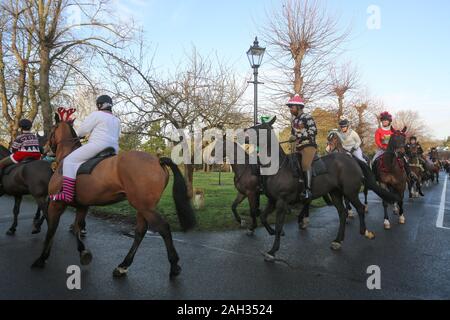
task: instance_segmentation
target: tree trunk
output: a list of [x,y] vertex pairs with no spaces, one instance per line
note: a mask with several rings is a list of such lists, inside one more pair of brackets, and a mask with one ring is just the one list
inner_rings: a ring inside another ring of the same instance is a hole
[[338,95],[338,105],[337,120],[340,121],[341,117],[342,117],[344,112],[343,113],[344,105],[344,96],[342,95]]
[[39,94],[41,105],[41,110],[43,121],[44,136],[49,136],[53,125],[51,101],[50,100],[50,85],[49,81],[50,65],[50,50],[43,46],[40,50],[40,58],[39,81]]

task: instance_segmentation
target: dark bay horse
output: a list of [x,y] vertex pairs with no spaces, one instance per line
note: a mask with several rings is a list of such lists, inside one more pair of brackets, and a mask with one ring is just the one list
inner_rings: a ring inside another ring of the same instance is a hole
[[422,191],[422,183],[425,171],[424,167],[420,160],[421,156],[419,154],[419,145],[415,144],[409,146],[409,151],[408,155],[409,157],[408,162],[412,173],[414,174],[415,180],[408,184],[409,198],[415,198],[419,197],[419,195],[423,197],[424,195]]
[[[230,162],[234,175],[234,185],[238,192],[238,193],[231,207],[234,216],[237,222],[243,226],[244,224],[240,216],[237,211],[237,206],[247,198],[248,200],[252,222],[248,229],[248,234],[252,235],[257,227],[257,218],[260,214],[260,201],[259,178],[254,172],[250,163],[250,155],[245,151],[243,147],[234,141],[227,140],[226,134],[223,137],[223,143],[222,150],[224,151],[224,155],[232,154],[235,161]],[[236,159],[238,159],[238,153],[242,154],[244,158],[244,163],[237,163]],[[215,157],[215,148],[210,156]],[[228,150],[228,143],[232,148],[232,150]]]
[[[405,152],[405,144],[406,136],[405,138],[406,127],[401,131],[395,130],[390,139],[387,149],[384,154],[379,157],[375,162],[376,172],[377,179],[385,189],[397,195],[399,200],[395,206],[394,204],[394,213],[399,213],[399,224],[405,224],[406,219],[404,214],[403,205],[404,192],[407,184],[407,175],[404,166],[403,155]],[[388,231],[391,227],[387,211],[388,203],[383,200],[384,214],[384,228]]]
[[[181,268],[178,264],[179,258],[173,243],[170,227],[166,221],[157,211],[156,207],[169,181],[169,172],[167,167],[171,169],[174,177],[173,194],[176,210],[182,229],[186,231],[192,229],[196,223],[195,215],[192,209],[188,195],[185,180],[176,164],[170,158],[159,158],[144,152],[130,151],[105,159],[96,166],[90,175],[78,175],[76,185],[76,201],[70,205],[76,208],[76,216],[74,227],[81,264],[86,265],[92,261],[92,255],[81,239],[80,226],[87,214],[89,206],[100,206],[115,203],[126,199],[137,210],[137,219],[133,244],[124,260],[113,272],[113,276],[119,277],[125,276],[134,258],[136,252],[148,228],[159,233],[164,240],[170,264],[170,277],[176,276],[181,272]],[[61,176],[63,159],[71,152],[81,146],[80,142],[70,122],[57,121],[51,132],[48,145],[56,153],[57,170],[50,180],[49,189],[50,194],[58,192],[61,188],[62,180]],[[43,251],[39,258],[33,263],[32,267],[43,268],[49,256],[53,239],[59,223],[60,217],[67,207],[67,203],[51,201],[48,210],[48,228]]]
[[[345,227],[347,215],[343,202],[345,196],[357,210],[360,222],[360,234],[371,240],[376,236],[366,228],[364,208],[358,197],[361,187],[365,181],[382,198],[392,202],[397,201],[397,197],[377,186],[369,167],[365,163],[356,161],[345,154],[339,153],[332,153],[321,158],[327,169],[327,173],[314,177],[312,183],[313,198],[318,198],[330,194],[332,201],[338,212],[340,221],[338,234],[330,247],[334,250],[339,250],[344,239]],[[300,195],[303,187],[295,176],[289,163],[289,158],[276,141],[279,147],[278,154],[269,150],[269,156],[279,158],[279,168],[278,173],[265,177],[265,194],[268,198],[268,203],[261,215],[261,221],[271,236],[275,234],[275,239],[271,250],[266,253],[265,258],[269,261],[274,261],[276,253],[279,249],[285,216],[290,206],[301,203]],[[246,130],[255,130],[260,145],[260,129],[267,130],[268,140],[276,139],[273,133],[272,125],[276,119],[269,122],[255,126]],[[267,223],[267,216],[276,209],[276,223],[275,230]],[[267,141],[269,147],[272,141]]]
[[[327,145],[326,149],[327,153],[338,152],[342,152],[347,154],[350,156],[352,156],[348,151],[343,148],[341,139],[340,138],[337,132],[338,131],[332,130],[334,131],[330,131],[327,137]],[[364,187],[364,191],[363,189],[365,211],[367,214],[368,210],[368,188],[365,184]],[[348,213],[349,217],[353,217],[353,213],[352,208],[348,200],[346,198],[345,200],[345,204],[348,211]],[[370,160],[367,156],[363,155],[363,156],[367,163],[368,164],[370,165]]]
[[[47,215],[48,195],[48,184],[53,173],[49,162],[42,160],[35,160],[33,161],[13,165],[4,171],[5,174],[1,177],[1,185],[0,196],[6,194],[14,197],[15,202],[13,210],[14,218],[13,223],[7,232],[7,235],[14,235],[18,224],[18,216],[20,212],[20,207],[23,196],[30,194],[34,199],[38,206],[36,213],[33,220],[33,226],[32,233],[35,234],[40,232],[42,224]],[[0,145],[0,159],[11,155],[9,150]]]

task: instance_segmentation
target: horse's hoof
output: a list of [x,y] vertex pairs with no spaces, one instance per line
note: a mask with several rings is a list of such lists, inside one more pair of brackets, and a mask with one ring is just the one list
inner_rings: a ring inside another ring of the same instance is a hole
[[275,262],[275,256],[268,253],[265,253],[264,256],[264,260],[267,262]]
[[390,222],[387,220],[385,220],[384,223],[384,229],[386,230],[390,230],[391,228]]
[[405,224],[406,221],[405,220],[404,214],[403,216],[402,214],[399,218],[399,224]]
[[342,244],[338,242],[332,242],[330,247],[331,247],[332,250],[337,251],[341,249],[342,248]]
[[249,236],[253,236],[255,232],[254,230],[248,229],[247,228],[246,235]]
[[9,229],[6,233],[6,235],[11,236],[15,235],[15,231],[17,230],[13,229]]
[[118,278],[125,277],[127,275],[128,269],[120,267],[118,267],[114,269],[113,273],[113,277]]
[[182,269],[181,268],[179,265],[174,265],[176,266],[171,267],[170,275],[170,279],[172,279],[179,275],[180,274]]
[[373,240],[375,237],[375,233],[374,233],[370,231],[366,230],[365,233],[365,237],[370,240]]
[[41,232],[41,228],[36,228],[36,227],[32,229],[32,234],[37,234]]
[[364,206],[364,212],[367,214],[369,212],[369,208],[367,204]]
[[45,261],[40,258],[39,258],[32,264],[31,268],[35,268],[42,269],[45,267]]
[[353,210],[348,210],[348,213],[347,218],[352,219],[355,217],[354,212],[353,214]]
[[306,230],[308,228],[309,224],[309,218],[304,218],[302,223],[300,227],[302,230]]
[[80,261],[81,265],[89,265],[91,262],[93,257],[90,251],[88,250],[83,250],[80,254]]
[[87,236],[87,232],[86,229],[82,229],[81,231],[80,229],[80,236],[81,238],[85,238]]
[[241,220],[240,225],[243,229],[244,228],[246,227],[246,221],[245,220]]

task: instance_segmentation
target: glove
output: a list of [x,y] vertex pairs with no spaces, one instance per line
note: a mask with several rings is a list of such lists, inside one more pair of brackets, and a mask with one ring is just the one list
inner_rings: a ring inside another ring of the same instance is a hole
[[351,148],[350,153],[353,154],[356,150],[356,148]]
[[288,141],[291,143],[296,142],[297,141],[297,137],[293,135],[291,136],[290,137]]

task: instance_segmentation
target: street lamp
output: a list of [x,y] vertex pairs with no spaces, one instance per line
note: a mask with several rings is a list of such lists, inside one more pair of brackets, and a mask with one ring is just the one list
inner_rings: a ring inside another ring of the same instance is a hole
[[250,64],[254,71],[253,73],[254,77],[254,81],[247,81],[254,84],[254,125],[257,125],[258,121],[257,100],[257,84],[263,84],[262,82],[258,82],[258,68],[260,67],[265,52],[265,48],[260,47],[256,36],[254,42],[247,52],[247,56]]

